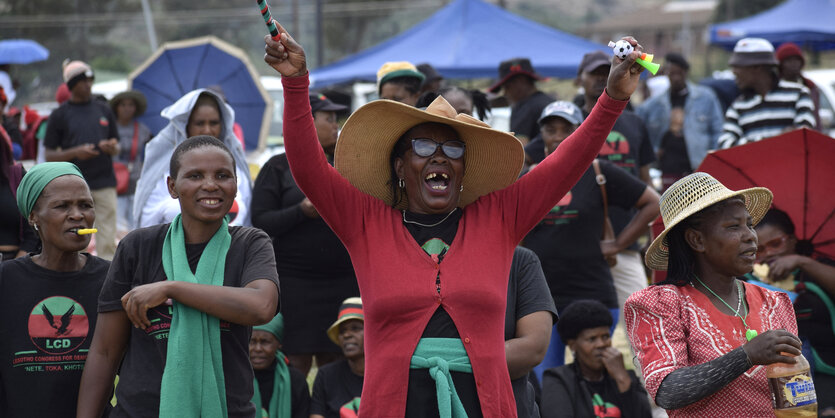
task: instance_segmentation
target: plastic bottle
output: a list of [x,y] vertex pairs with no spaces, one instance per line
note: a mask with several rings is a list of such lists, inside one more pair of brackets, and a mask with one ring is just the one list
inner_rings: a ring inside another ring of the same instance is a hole
[[[766,374],[772,393],[774,411],[777,418],[804,417],[817,417],[817,404],[815,388],[810,372],[810,365],[803,355],[798,355],[796,364],[774,363],[767,367]],[[785,356],[792,356],[787,353],[781,353]]]

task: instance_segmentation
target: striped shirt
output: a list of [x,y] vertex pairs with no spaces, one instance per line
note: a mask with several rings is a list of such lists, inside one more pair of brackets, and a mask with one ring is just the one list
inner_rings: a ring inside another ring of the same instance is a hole
[[815,107],[811,99],[809,89],[801,84],[784,80],[780,80],[776,87],[763,96],[758,94],[748,96],[740,94],[726,111],[723,131],[718,140],[719,148],[724,149],[778,135],[789,129],[805,127],[814,128],[815,124]]

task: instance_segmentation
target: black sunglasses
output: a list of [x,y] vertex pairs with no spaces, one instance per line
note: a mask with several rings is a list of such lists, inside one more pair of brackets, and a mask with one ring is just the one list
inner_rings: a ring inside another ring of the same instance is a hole
[[439,143],[431,139],[425,138],[416,138],[411,140],[413,153],[414,152],[417,156],[425,158],[434,155],[438,148],[440,147],[446,157],[453,159],[459,159],[463,157],[466,147],[464,142],[456,140],[447,141],[443,143]]

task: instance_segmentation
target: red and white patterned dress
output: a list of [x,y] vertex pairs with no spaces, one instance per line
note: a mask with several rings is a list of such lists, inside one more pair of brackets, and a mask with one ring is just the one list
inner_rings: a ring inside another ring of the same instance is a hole
[[[654,399],[663,379],[676,369],[697,365],[713,360],[744,344],[746,330],[740,318],[720,312],[705,295],[691,286],[657,285],[636,292],[627,299],[624,310],[628,336],[640,363],[648,392]],[[712,395],[683,408],[668,411],[669,417],[773,417],[772,402],[764,366],[755,366]],[[796,335],[797,327],[793,307],[787,295],[745,283],[745,295],[750,311],[746,319],[749,326],[760,333],[775,329],[784,329]]]

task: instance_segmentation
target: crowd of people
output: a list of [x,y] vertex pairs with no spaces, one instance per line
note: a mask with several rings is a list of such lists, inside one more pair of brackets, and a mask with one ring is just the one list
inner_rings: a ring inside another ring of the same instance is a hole
[[[81,60],[64,62],[60,106],[47,118],[25,109],[25,128],[0,87],[3,121],[0,131],[0,311],[8,321],[0,327],[0,417],[311,417],[399,416],[418,417],[515,417],[774,416],[766,365],[797,362],[801,352],[810,360],[820,414],[835,414],[835,261],[811,257],[795,235],[793,219],[772,204],[772,192],[762,187],[733,191],[697,168],[709,151],[754,142],[797,128],[817,128],[817,93],[802,79],[803,51],[789,43],[776,50],[764,39],[740,40],[729,60],[740,94],[725,110],[713,89],[691,82],[687,57],[670,52],[661,65],[669,87],[638,103],[631,100],[641,81],[641,45],[627,36],[635,51],[623,59],[603,52],[586,53],[577,70],[578,96],[560,101],[538,89],[540,77],[527,57],[499,62],[497,81],[485,92],[450,85],[430,64],[383,62],[377,74],[378,99],[349,113],[349,109],[310,89],[305,50],[279,24],[279,38],[265,37],[265,62],[283,77],[285,153],[270,158],[252,179],[232,109],[214,85],[188,92],[161,112],[170,123],[156,134],[136,119],[148,108],[142,92],[130,90],[103,102],[92,97],[93,69]],[[510,132],[495,130],[486,122],[492,99],[501,95],[511,107]],[[648,227],[660,214],[665,229],[649,243]],[[667,272],[663,282],[649,285],[647,269]],[[770,266],[764,275],[751,274],[755,262]],[[27,173],[21,164],[23,158],[38,161]],[[658,184],[649,175],[653,166],[662,174]]]

